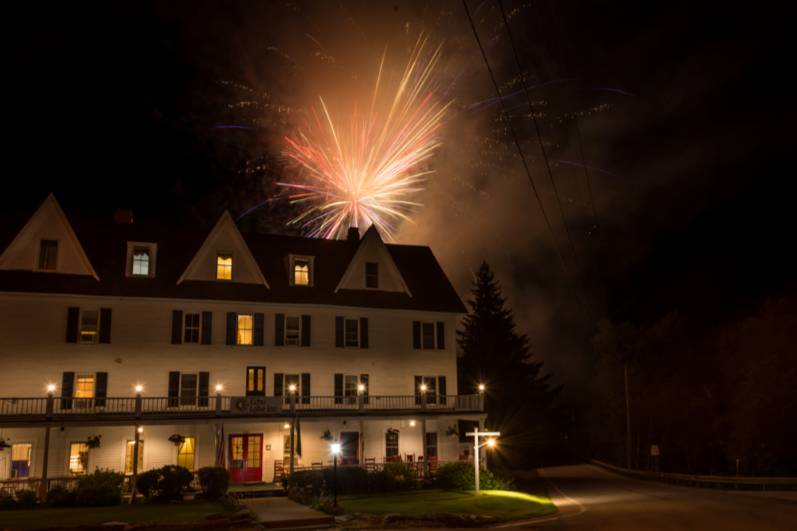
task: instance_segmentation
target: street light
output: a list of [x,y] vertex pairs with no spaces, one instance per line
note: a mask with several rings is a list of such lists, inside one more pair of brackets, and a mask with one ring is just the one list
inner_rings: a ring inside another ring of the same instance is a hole
[[333,442],[330,446],[330,450],[333,455],[333,507],[337,507],[337,457],[341,452],[341,444],[338,442]]
[[[497,439],[500,435],[500,432],[494,432],[486,431],[480,432],[478,428],[475,428],[473,432],[467,432],[466,435],[474,438],[474,465],[475,487],[475,491],[478,496],[480,493],[480,467],[479,460],[480,450],[482,447],[495,448],[497,444]],[[486,438],[485,442],[480,442],[480,437]]]

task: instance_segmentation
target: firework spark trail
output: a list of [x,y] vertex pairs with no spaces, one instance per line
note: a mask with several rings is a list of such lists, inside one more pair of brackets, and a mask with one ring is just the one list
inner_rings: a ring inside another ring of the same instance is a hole
[[420,36],[391,98],[383,105],[383,74],[385,55],[381,59],[368,111],[363,113],[355,106],[347,120],[339,124],[323,99],[319,97],[319,109],[312,108],[307,125],[293,136],[286,137],[285,155],[302,171],[303,177],[300,182],[277,183],[289,189],[291,202],[304,208],[290,223],[301,225],[313,237],[333,238],[343,234],[350,227],[366,227],[373,224],[388,238],[392,237],[398,222],[409,219],[408,215],[421,204],[413,198],[424,189],[424,182],[433,171],[423,167],[441,143],[438,136],[442,121],[451,102],[439,103],[433,89],[433,73],[440,56],[440,46],[431,52],[426,60],[427,38]]

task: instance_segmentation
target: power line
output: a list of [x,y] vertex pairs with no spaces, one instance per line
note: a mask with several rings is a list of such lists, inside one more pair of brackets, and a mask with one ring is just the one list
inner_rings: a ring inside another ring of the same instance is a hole
[[516,133],[511,123],[502,94],[477,31],[469,8],[467,4],[467,0],[462,0],[463,5],[466,13],[474,36],[489,74],[500,104],[502,117],[506,122],[511,134],[513,141],[521,160],[528,179],[546,224],[549,233],[552,239],[555,251],[559,259],[562,270],[566,272],[567,268],[565,263],[564,258],[559,249],[554,231],[538,190],[533,179],[525,156],[521,147]]
[[520,78],[520,82],[524,92],[542,156],[557,202],[565,233],[575,261],[578,269],[578,255],[567,224],[561,199],[552,171],[546,150],[543,142],[539,125],[535,115],[529,91],[525,82],[523,70],[504,8],[502,0],[496,0],[500,10],[518,71]]
[[593,218],[593,222],[595,230],[599,229],[598,221],[598,217],[595,204],[590,175],[586,164],[583,146],[582,136],[580,128],[580,119],[576,119],[576,126],[577,136],[581,160],[584,171],[590,205]]

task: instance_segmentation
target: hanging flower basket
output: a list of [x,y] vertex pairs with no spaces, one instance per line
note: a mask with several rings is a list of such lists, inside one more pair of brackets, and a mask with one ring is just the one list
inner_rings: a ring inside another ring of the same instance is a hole
[[322,434],[320,438],[323,440],[328,441],[332,441],[333,439],[333,437],[330,431],[331,430],[325,430],[323,434]]
[[170,441],[176,446],[178,446],[184,443],[185,441],[185,437],[179,434],[173,434],[167,439]]
[[91,436],[87,439],[86,444],[89,449],[95,449],[100,447],[101,443],[101,435],[94,435],[96,436]]
[[388,428],[386,431],[387,433],[392,435],[400,433],[399,432],[399,430],[395,428]]

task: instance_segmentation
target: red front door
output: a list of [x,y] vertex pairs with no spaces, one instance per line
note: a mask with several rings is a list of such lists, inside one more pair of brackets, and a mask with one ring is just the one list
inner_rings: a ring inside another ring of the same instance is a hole
[[262,434],[232,434],[229,436],[230,470],[230,479],[233,483],[256,482],[262,481]]

